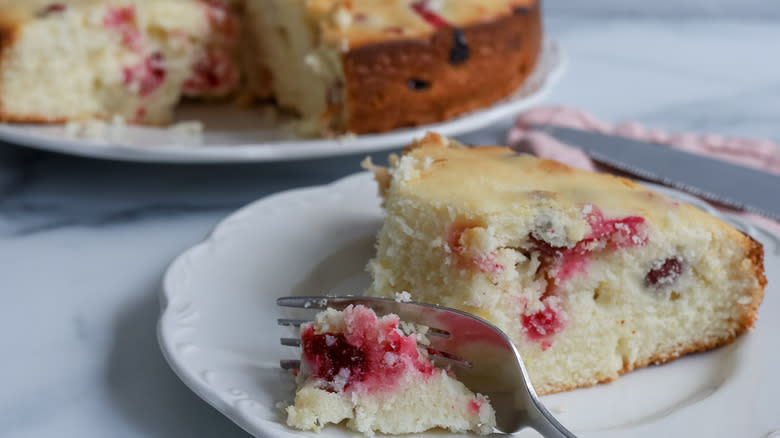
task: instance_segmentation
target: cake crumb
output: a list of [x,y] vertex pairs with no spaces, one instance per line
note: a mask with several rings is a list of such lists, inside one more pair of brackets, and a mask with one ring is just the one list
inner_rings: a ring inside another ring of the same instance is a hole
[[400,303],[401,302],[411,302],[411,295],[410,293],[406,291],[401,291],[403,292],[396,292],[395,295],[395,301]]
[[326,68],[323,63],[320,57],[315,53],[310,53],[304,56],[304,63],[310,70],[316,74],[321,75],[325,74]]
[[356,133],[351,132],[347,132],[345,133],[337,136],[336,139],[339,143],[344,143],[352,141],[356,139],[357,137]]
[[202,122],[198,121],[183,121],[173,125],[169,129],[170,132],[175,135],[186,136],[198,136],[202,134],[203,130],[203,126]]
[[69,138],[80,138],[98,140],[104,140],[105,138],[107,125],[104,121],[95,119],[90,119],[83,121],[72,121],[67,123],[65,127],[65,135]]
[[338,27],[343,30],[348,28],[352,23],[353,18],[350,12],[345,8],[341,7],[334,13],[333,18]]
[[202,132],[203,134],[203,124],[198,121],[184,121],[175,124],[167,129],[171,137],[170,142],[176,145],[189,146],[201,146],[203,142]]

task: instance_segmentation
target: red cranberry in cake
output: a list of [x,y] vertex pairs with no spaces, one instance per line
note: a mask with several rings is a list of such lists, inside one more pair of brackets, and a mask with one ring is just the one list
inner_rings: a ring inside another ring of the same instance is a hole
[[470,48],[466,40],[464,32],[460,29],[453,29],[453,46],[450,51],[449,58],[450,64],[456,65],[461,64],[469,59],[470,55]]
[[297,378],[299,385],[293,405],[287,408],[288,424],[299,429],[316,430],[329,423],[340,423],[346,420],[346,427],[371,435],[375,432],[394,434],[420,432],[435,427],[446,428],[454,432],[474,431],[482,434],[491,433],[495,422],[494,412],[486,397],[471,392],[445,370],[435,367],[419,343],[427,341],[422,327],[415,333],[402,332],[399,318],[392,314],[380,318],[370,309],[363,306],[349,306],[342,312],[330,309],[317,315],[315,322],[301,326],[302,366]]
[[655,267],[649,271],[645,277],[645,285],[649,287],[663,287],[673,285],[683,272],[684,267],[683,260],[678,257],[671,257],[659,263],[657,263]]
[[543,300],[544,308],[537,312],[530,315],[522,315],[522,324],[526,331],[526,336],[535,341],[542,341],[546,342],[548,346],[552,345],[549,340],[550,337],[558,333],[564,329],[567,323],[566,314],[558,303],[556,299],[549,297]]
[[126,86],[141,97],[148,96],[158,89],[165,81],[167,73],[164,60],[164,55],[160,52],[155,52],[145,57],[143,61],[133,66],[123,68],[123,81]]
[[200,59],[192,66],[192,75],[183,83],[183,92],[188,95],[197,96],[224,96],[236,90],[240,82],[240,72],[238,66],[235,62],[230,53],[216,48],[210,47]]
[[344,312],[345,333],[317,333],[313,324],[302,329],[303,358],[310,367],[312,378],[321,380],[325,387],[332,389],[335,383],[339,389],[350,389],[355,385],[360,386],[355,390],[381,391],[386,390],[393,390],[399,379],[405,373],[418,373],[424,377],[431,377],[434,367],[428,359],[420,356],[415,335],[405,336],[398,330],[399,321],[397,317],[378,319],[370,309],[359,305]]
[[431,85],[430,82],[425,80],[412,78],[407,81],[407,85],[409,89],[416,91],[423,91],[429,89]]
[[421,0],[412,2],[410,6],[414,12],[420,16],[423,20],[432,26],[437,27],[444,27],[449,25],[449,22],[445,19],[437,12],[432,9],[430,0]]
[[51,14],[57,14],[65,12],[67,10],[67,6],[62,3],[53,3],[39,10],[36,15],[40,17],[45,17]]
[[119,33],[123,44],[132,50],[140,52],[143,50],[144,42],[143,36],[138,29],[136,22],[137,19],[135,6],[131,5],[129,6],[108,6],[103,20],[103,26]]
[[390,297],[398,291],[409,291],[416,300],[457,308],[490,320],[507,334],[520,351],[536,391],[543,394],[592,385],[617,378],[620,374],[649,363],[669,361],[687,353],[724,345],[753,326],[765,283],[761,245],[723,222],[699,210],[656,193],[626,179],[574,169],[557,162],[539,159],[499,147],[468,147],[436,134],[431,134],[407,147],[401,157],[393,157],[391,170],[374,168],[384,201],[385,219],[378,236],[376,257],[367,266],[374,279],[368,295]]

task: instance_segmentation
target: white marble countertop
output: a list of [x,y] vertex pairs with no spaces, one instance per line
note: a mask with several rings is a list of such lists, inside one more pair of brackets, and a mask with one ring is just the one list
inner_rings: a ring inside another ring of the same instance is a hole
[[[190,392],[167,367],[156,344],[155,325],[158,314],[158,286],[162,272],[175,255],[203,239],[218,220],[240,206],[266,194],[293,187],[325,183],[357,170],[361,156],[282,164],[187,166],[114,163],[62,156],[0,145],[0,290],[5,298],[0,311],[0,344],[3,354],[0,366],[0,436],[9,438],[78,436],[143,437],[244,437],[248,436]],[[636,120],[658,128],[769,138],[780,142],[780,59],[777,55],[780,27],[776,21],[743,17],[737,20],[615,17],[597,20],[591,12],[586,18],[549,18],[548,31],[560,41],[570,56],[569,70],[548,101],[586,109],[608,121]],[[506,128],[501,126],[467,137],[466,142],[502,141]]]

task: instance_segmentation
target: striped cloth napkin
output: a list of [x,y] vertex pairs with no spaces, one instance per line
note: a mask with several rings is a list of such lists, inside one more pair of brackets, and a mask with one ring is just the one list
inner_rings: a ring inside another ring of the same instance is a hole
[[[556,160],[578,168],[594,171],[606,172],[611,169],[596,164],[585,154],[579,150],[562,143],[547,135],[529,128],[533,124],[549,124],[627,137],[633,139],[658,143],[659,147],[666,146],[735,163],[780,175],[780,146],[766,140],[739,138],[732,138],[711,134],[696,134],[686,133],[672,134],[658,130],[648,129],[637,123],[632,122],[614,125],[599,120],[588,113],[577,109],[557,106],[549,106],[536,108],[521,114],[509,134],[508,143],[514,149],[530,153],[539,157]],[[744,217],[775,233],[780,235],[780,222],[754,214],[741,212],[726,207],[718,206],[721,210]]]

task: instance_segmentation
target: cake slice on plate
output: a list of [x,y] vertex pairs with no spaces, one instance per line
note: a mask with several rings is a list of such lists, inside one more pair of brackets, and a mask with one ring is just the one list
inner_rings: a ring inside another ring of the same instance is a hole
[[236,91],[240,81],[240,74],[235,52],[240,30],[234,14],[227,4],[219,0],[74,0],[67,1],[36,0],[0,0],[0,120],[31,123],[51,123],[75,120],[124,118],[127,122],[143,124],[165,124],[171,121],[173,108],[182,96],[207,97],[225,96]]
[[444,428],[454,432],[473,431],[484,435],[490,433],[495,425],[495,413],[485,396],[473,393],[443,369],[435,367],[418,343],[425,343],[424,330],[402,324],[397,315],[390,314],[380,318],[368,307],[350,305],[343,311],[329,309],[318,314],[314,322],[301,326],[302,354],[301,368],[297,378],[299,386],[292,406],[287,407],[287,425],[305,430],[318,430],[327,424],[345,421],[348,428],[370,435],[379,432],[387,434],[417,433],[433,428]]
[[762,246],[748,236],[700,210],[647,189],[627,179],[574,169],[554,161],[539,159],[500,147],[469,148],[434,133],[408,147],[401,157],[391,158],[391,169],[374,168],[384,198],[385,220],[378,237],[376,257],[368,264],[374,280],[368,295],[391,297],[398,291],[409,291],[414,300],[457,308],[490,320],[507,333],[520,350],[536,390],[542,394],[582,387],[615,379],[620,374],[648,364],[666,362],[685,354],[725,345],[754,325],[765,285]]

